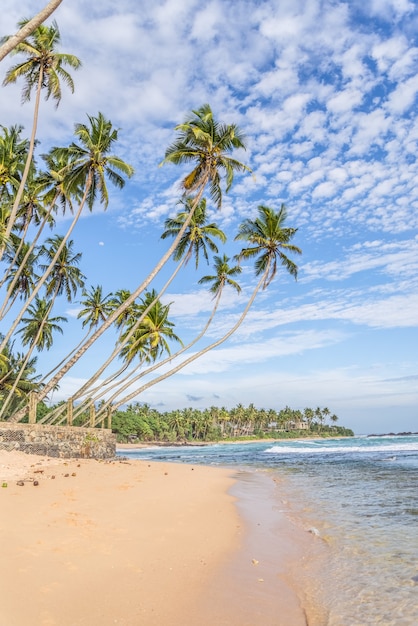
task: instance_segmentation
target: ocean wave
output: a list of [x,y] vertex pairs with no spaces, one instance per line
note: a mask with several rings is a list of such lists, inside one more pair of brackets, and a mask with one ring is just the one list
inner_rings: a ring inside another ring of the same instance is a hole
[[350,446],[328,446],[318,445],[314,446],[310,445],[296,446],[286,446],[282,445],[274,446],[265,450],[264,453],[275,454],[290,454],[294,453],[298,454],[329,453],[367,453],[374,452],[381,453],[388,452],[407,451],[418,452],[418,442],[414,443],[396,443],[385,445],[372,445]]

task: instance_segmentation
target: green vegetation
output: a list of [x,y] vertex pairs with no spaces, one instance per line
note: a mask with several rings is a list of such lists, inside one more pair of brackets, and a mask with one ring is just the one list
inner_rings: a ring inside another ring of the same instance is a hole
[[[244,136],[238,126],[217,121],[208,103],[193,111],[175,129],[176,135],[161,164],[186,165],[189,169],[183,178],[179,214],[165,221],[161,238],[172,241],[148,276],[141,277],[138,286],[110,293],[101,285],[89,286],[80,266],[83,252],[77,250],[76,226],[83,211],[109,206],[109,184],[121,190],[134,172],[117,154],[118,132],[102,112],[87,116],[86,122],[74,124],[74,140],[67,146],[54,146],[42,154],[37,131],[42,95],[60,105],[64,84],[73,93],[75,86],[69,70],[79,70],[82,62],[74,55],[60,52],[60,31],[55,21],[50,25],[23,19],[17,40],[7,36],[1,44],[15,43],[4,52],[19,56],[19,62],[6,70],[2,86],[22,82],[22,103],[28,104],[34,96],[32,128],[27,139],[22,126],[0,127],[0,315],[3,331],[0,337],[0,420],[99,425],[113,417],[116,430],[124,419],[129,425],[134,409],[120,410],[148,389],[227,340],[242,324],[258,293],[267,288],[281,268],[296,280],[298,268],[289,255],[301,254],[300,248],[291,243],[298,230],[287,226],[287,210],[283,204],[279,210],[260,204],[256,218],[243,221],[234,240],[244,246],[232,259],[218,248],[227,244],[226,234],[213,222],[209,222],[209,202],[219,210],[238,173],[248,173],[251,168],[234,158],[234,151],[247,149]],[[201,261],[213,264],[213,271],[197,278],[197,284],[208,286],[214,305],[203,328],[185,346],[170,317],[170,305],[160,300],[182,267],[193,258],[196,271]],[[169,440],[202,440],[219,437],[240,437],[274,430],[259,417],[254,423],[208,417],[204,412],[189,419],[169,417],[166,426],[163,416],[146,415],[129,434]],[[225,288],[242,293],[238,280],[243,262],[253,261],[258,281],[231,326],[222,323],[223,336],[187,352],[203,339],[216,313]],[[106,332],[111,338],[111,351],[68,400],[48,409],[46,401],[71,369]],[[80,335],[61,360],[54,358],[56,339],[65,334],[66,316],[56,314],[57,303],[82,304],[78,315]],[[179,264],[158,291],[153,282],[171,258]],[[50,352],[49,372],[38,372],[36,352]],[[72,219],[56,220],[60,212]],[[164,374],[153,374],[165,364]],[[56,230],[68,224],[65,234]]]
[[338,418],[326,408],[295,410],[286,407],[280,411],[262,409],[258,409],[252,404],[246,407],[240,404],[230,410],[213,406],[202,411],[190,408],[162,413],[145,405],[133,404],[123,411],[118,411],[113,415],[112,428],[120,442],[156,442],[179,443],[200,443],[204,442],[245,440],[269,438],[332,437],[339,436],[355,436],[352,430],[336,425]]

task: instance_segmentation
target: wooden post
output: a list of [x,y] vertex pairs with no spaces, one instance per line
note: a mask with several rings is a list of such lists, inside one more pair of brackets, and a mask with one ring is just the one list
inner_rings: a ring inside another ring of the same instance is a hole
[[29,423],[32,424],[36,423],[37,404],[38,396],[37,392],[33,391],[32,390],[29,394]]
[[90,427],[93,428],[95,427],[95,415],[96,413],[94,404],[93,402],[90,406]]
[[69,398],[67,401],[67,424],[68,426],[72,426],[73,424],[73,402],[72,398]]

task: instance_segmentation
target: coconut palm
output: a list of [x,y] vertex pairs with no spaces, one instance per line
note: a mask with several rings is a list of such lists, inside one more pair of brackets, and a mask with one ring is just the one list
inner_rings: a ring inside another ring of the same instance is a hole
[[[171,148],[167,150],[164,162],[183,163],[194,163],[193,175],[194,183],[189,178],[186,184],[188,192],[196,193],[194,200],[194,208],[199,204],[206,184],[209,183],[219,205],[222,199],[221,186],[223,174],[226,174],[226,191],[230,189],[233,179],[234,171],[246,171],[248,167],[233,159],[229,156],[235,148],[245,148],[242,135],[235,125],[220,124],[215,121],[209,106],[205,105],[181,126],[177,128],[179,132],[179,140]],[[173,254],[192,217],[192,211],[169,248],[154,268],[140,285],[132,292],[130,296],[119,309],[115,310],[88,340],[45,386],[41,393],[46,395],[73,366],[102,334],[108,329],[121,314],[125,308],[129,307],[147,288]],[[194,147],[191,135],[195,136]],[[77,182],[77,177],[73,176],[73,182]],[[201,133],[197,128],[201,125]],[[211,127],[213,132],[209,132]]]
[[[51,258],[50,263],[25,306],[18,315],[6,334],[3,343],[10,339],[26,309],[37,295],[46,281],[74,228],[87,201],[90,210],[99,189],[105,207],[108,200],[108,194],[106,184],[106,178],[121,189],[125,183],[123,176],[117,170],[128,176],[132,176],[133,168],[114,155],[108,154],[117,138],[117,132],[112,125],[100,112],[96,118],[89,116],[90,127],[83,124],[76,124],[76,134],[80,139],[80,144],[73,143],[67,148],[52,148],[51,155],[60,162],[64,158],[68,164],[62,171],[66,176],[66,188],[69,193],[78,193],[81,185],[84,185],[84,193],[70,226],[61,240],[60,246],[55,250],[55,256]],[[54,380],[48,383],[48,392],[53,389],[58,381]],[[83,353],[95,339],[90,339],[90,343],[85,347]],[[66,372],[62,372],[61,376]]]
[[45,299],[36,298],[35,304],[28,309],[29,316],[22,319],[23,327],[18,331],[22,336],[22,346],[30,345],[37,348],[38,351],[49,350],[53,344],[53,333],[58,331],[61,335],[64,332],[60,325],[63,322],[67,322],[66,318],[62,316],[50,317],[51,303]]
[[[287,213],[283,205],[278,213],[266,207],[259,207],[259,217],[254,222],[246,219],[240,226],[236,240],[244,240],[254,245],[249,248],[244,248],[236,258],[241,259],[258,256],[255,262],[255,272],[260,278],[243,311],[231,329],[219,339],[191,356],[168,372],[140,387],[126,397],[119,399],[114,408],[116,408],[129,401],[153,385],[176,373],[195,360],[225,342],[241,325],[253,303],[257,294],[261,288],[265,288],[271,281],[276,273],[277,267],[277,257],[279,257],[282,264],[292,276],[297,277],[297,266],[284,254],[283,249],[287,252],[301,254],[301,249],[289,243],[298,230],[293,228],[283,228]],[[213,277],[216,283],[220,281],[218,277]]]
[[97,116],[88,116],[89,124],[79,123],[75,125],[75,133],[78,143],[72,142],[70,146],[62,148],[56,147],[49,152],[51,156],[59,160],[68,160],[68,165],[62,169],[66,177],[66,182],[70,190],[85,189],[86,201],[89,208],[91,210],[99,194],[100,202],[106,209],[109,202],[109,196],[107,184],[107,179],[117,188],[122,189],[125,184],[125,176],[130,178],[134,171],[132,167],[116,155],[110,153],[118,137],[118,130],[114,128],[110,120],[106,119],[100,111]]
[[209,290],[215,297],[222,292],[225,285],[231,286],[237,293],[241,293],[241,286],[232,278],[242,273],[242,268],[238,265],[231,267],[229,264],[229,258],[224,254],[222,257],[218,256],[214,256],[214,262],[215,274],[203,276],[198,282],[201,284],[206,284],[211,283]]
[[272,209],[263,205],[258,206],[258,216],[255,220],[247,219],[240,225],[238,234],[235,239],[248,242],[250,246],[241,250],[237,258],[241,260],[258,257],[255,262],[256,275],[264,275],[263,289],[267,287],[276,275],[278,262],[294,277],[297,278],[297,266],[286,254],[290,252],[294,254],[301,254],[300,248],[289,243],[298,230],[294,228],[284,228],[284,223],[287,217],[286,207],[282,204],[280,209],[277,213]]
[[[218,251],[217,246],[211,237],[217,237],[224,242],[226,238],[224,234],[215,223],[207,224],[206,200],[202,199],[192,216],[188,229],[184,231],[180,241],[173,255],[174,259],[185,265],[194,253],[197,269],[201,251],[205,257],[208,261],[207,246],[212,251]],[[124,333],[123,338],[120,342],[120,352],[125,351],[126,344],[133,341],[134,332],[140,335],[142,323],[152,306],[157,303],[158,299],[166,290],[180,268],[179,265],[161,290],[159,296],[154,290],[155,298],[155,304],[148,299],[148,310],[141,306],[142,315],[138,315],[137,306],[134,301],[126,310],[121,306],[121,313],[115,324],[120,328],[126,321],[130,321],[128,333]],[[188,198],[182,201],[187,210],[181,212],[173,219],[167,219],[165,223],[167,230],[163,233],[162,238],[170,236],[176,237],[182,228],[184,223],[188,218],[192,210],[193,198]],[[118,353],[118,346],[109,358],[94,376],[95,381]],[[120,296],[119,303],[122,304],[131,294],[127,291],[122,291],[115,294]],[[204,330],[206,330],[213,316],[214,312]],[[114,380],[115,374],[109,379]],[[201,333],[195,341],[203,335]],[[114,300],[117,306],[119,301]]]
[[[138,353],[142,362],[144,350],[147,360],[155,361],[163,352],[171,353],[168,341],[174,341],[182,344],[180,339],[173,331],[174,324],[169,321],[168,317],[170,309],[170,304],[163,305],[159,299],[156,290],[146,293],[139,307],[139,313],[143,310],[150,308],[140,325],[128,342],[121,351],[121,357],[130,363]],[[135,319],[127,323],[127,333],[129,330],[129,326],[135,324]]]
[[[53,304],[45,299],[36,298],[35,303],[31,305],[28,310],[30,317],[21,319],[25,325],[18,332],[22,334],[22,346],[30,345],[29,349],[26,354],[22,359],[20,365],[20,370],[16,374],[13,384],[3,402],[0,412],[0,420],[4,415],[6,410],[12,401],[17,388],[28,367],[34,349],[41,351],[45,348],[49,350],[53,344],[53,333],[58,332],[63,333],[60,323],[68,320],[60,315],[51,319],[50,314]],[[15,421],[12,416],[11,421]]]
[[[218,248],[212,238],[218,238],[222,243],[226,243],[226,235],[219,229],[215,223],[208,223],[207,206],[206,200],[204,197],[199,203],[194,210],[188,227],[184,232],[174,252],[173,257],[174,261],[179,261],[183,258],[186,265],[194,254],[196,270],[198,267],[201,252],[208,263],[209,262],[208,249],[214,253],[218,253]],[[185,207],[184,211],[179,212],[175,218],[170,218],[165,221],[165,230],[161,236],[162,240],[168,237],[177,237],[187,219],[192,211],[193,203],[193,198],[189,197],[182,201]]]
[[67,301],[70,302],[74,299],[78,289],[83,287],[85,277],[77,266],[81,260],[82,254],[73,252],[74,240],[67,241],[62,247],[63,236],[56,235],[55,237],[48,238],[40,250],[40,256],[46,257],[47,261],[45,264],[40,264],[40,269],[44,274],[53,262],[53,266],[49,273],[45,284],[47,297],[51,298],[51,305],[57,296],[65,294]]
[[113,299],[113,294],[103,295],[103,289],[101,285],[97,285],[96,287],[91,287],[89,291],[84,289],[82,293],[83,300],[79,303],[84,307],[79,312],[77,318],[79,319],[83,318],[82,328],[88,325],[89,330],[96,327],[109,316],[113,308],[112,297]]
[[[209,290],[214,294],[216,298],[214,307],[211,315],[203,331],[187,346],[175,354],[171,358],[159,363],[158,367],[165,364],[168,360],[172,360],[194,345],[205,333],[216,312],[224,286],[232,286],[238,293],[241,287],[233,280],[228,277],[241,273],[241,268],[237,266],[233,268],[229,268],[228,263],[228,258],[224,256],[222,259],[215,257],[215,266],[219,273],[210,277],[203,277],[208,280],[198,282],[213,282],[216,288],[212,285]],[[202,350],[196,353],[164,374],[150,381],[135,391],[131,392],[129,395],[118,400],[114,405],[115,409],[119,407],[152,386],[181,370],[185,366],[224,341],[230,336],[242,321],[243,317],[226,336]],[[127,387],[131,386],[144,375],[148,374],[156,368],[152,367],[142,373],[118,390],[118,393],[111,397],[113,402]]]
[[24,368],[23,375],[21,372],[24,358],[22,354],[13,352],[13,344],[7,343],[0,355],[1,370],[0,381],[0,409],[3,413],[7,410],[7,406],[3,412],[4,402],[8,397],[8,410],[6,415],[13,414],[26,399],[30,391],[37,391],[39,387],[36,374],[36,357],[29,360]]
[[214,119],[210,104],[205,104],[186,118],[185,122],[177,126],[178,136],[174,142],[167,148],[163,163],[186,164],[192,163],[195,167],[182,179],[182,186],[187,196],[204,188],[209,183],[210,194],[217,207],[221,208],[222,202],[221,173],[225,175],[226,184],[225,191],[228,192],[232,184],[235,172],[250,171],[250,168],[229,155],[238,148],[245,149],[245,138],[239,128],[234,124],[229,125],[221,123]]
[[0,143],[0,202],[7,200],[11,200],[19,187],[29,143],[27,139],[21,139],[21,133],[24,126],[16,125],[9,128],[1,126]]
[[[137,308],[137,316],[141,314],[143,310],[148,311],[138,327],[135,316],[128,320],[125,325],[126,330],[121,336],[121,342],[129,332],[129,340],[123,346],[119,354],[124,360],[124,365],[116,374],[106,381],[106,384],[122,372],[139,356],[138,365],[123,379],[117,381],[113,387],[119,386],[129,380],[134,372],[145,363],[155,362],[164,352],[171,355],[170,342],[182,343],[180,339],[173,331],[174,324],[168,319],[170,304],[163,305],[159,299],[156,290],[146,293]],[[112,403],[118,392],[107,401],[102,403],[98,414],[103,414]],[[105,385],[101,384],[100,394],[103,394]],[[83,403],[77,410],[78,415],[83,409]],[[130,332],[131,326],[135,328],[133,333]],[[107,386],[106,392],[113,388]],[[91,389],[88,396],[92,397]],[[92,399],[98,399],[94,395]],[[132,383],[128,382],[128,386]]]
[[[22,94],[22,102],[29,101],[33,90],[35,91],[35,101],[32,130],[27,156],[26,163],[10,216],[5,235],[7,240],[13,227],[32,160],[36,134],[41,92],[45,89],[45,99],[52,98],[58,107],[62,96],[61,85],[62,80],[74,92],[74,84],[71,76],[64,67],[69,66],[73,69],[78,69],[82,63],[76,56],[58,52],[57,47],[60,42],[60,32],[57,24],[54,20],[51,26],[40,25],[25,39],[14,48],[13,54],[22,54],[26,57],[24,61],[10,68],[6,74],[3,85],[14,83],[22,77],[25,82]],[[23,29],[30,20],[24,20],[18,24]],[[4,251],[4,247],[0,247],[0,259]]]
[[16,244],[18,247],[18,252],[16,253],[12,250],[6,250],[6,258],[10,258],[11,263],[7,278],[7,286],[11,297],[5,314],[10,308],[18,297],[22,299],[27,299],[34,288],[39,277],[36,271],[38,259],[38,252],[30,252],[28,255],[28,249],[32,247],[29,242],[21,245],[19,239],[13,237],[12,240],[17,239]]
[[[237,266],[230,268],[228,264],[229,259],[224,255],[222,259],[216,256],[214,257],[215,263],[216,275],[204,277],[198,282],[207,283],[213,283],[216,287],[210,286],[210,292],[214,294],[215,302],[211,314],[202,330],[190,343],[183,347],[175,353],[143,370],[133,378],[129,378],[128,382],[121,381],[124,385],[119,385],[117,390],[103,406],[100,412],[103,413],[123,392],[145,376],[150,374],[159,368],[174,360],[193,347],[206,333],[214,317],[219,305],[224,286],[228,285],[232,287],[239,293],[241,289],[238,283],[229,277],[241,274],[241,267]],[[167,374],[155,379],[157,383],[171,375],[175,372],[171,369]],[[132,399],[137,393],[131,393],[128,399]],[[118,407],[125,402],[121,401],[116,406]],[[151,382],[147,387],[156,384]],[[179,371],[176,367],[174,371]]]

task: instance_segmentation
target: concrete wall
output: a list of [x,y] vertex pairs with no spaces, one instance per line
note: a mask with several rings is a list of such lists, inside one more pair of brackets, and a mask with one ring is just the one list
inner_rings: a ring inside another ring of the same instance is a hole
[[0,422],[0,449],[11,451],[16,450],[31,454],[36,454],[62,458],[94,458],[99,459],[114,458],[116,451],[116,436],[108,429],[102,429],[44,425],[38,424],[16,424],[5,422]]

